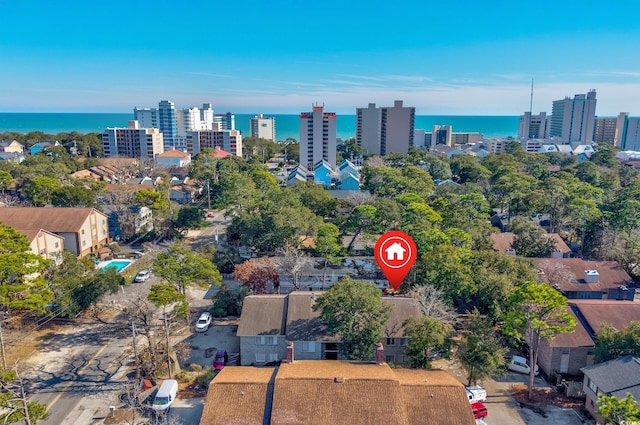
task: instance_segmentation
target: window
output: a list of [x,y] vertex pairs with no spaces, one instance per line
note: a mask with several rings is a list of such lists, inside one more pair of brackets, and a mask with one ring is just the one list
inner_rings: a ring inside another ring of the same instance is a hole
[[266,357],[265,353],[256,353],[256,363],[265,363],[266,361]]
[[385,358],[386,363],[395,363],[395,356],[393,355],[386,355]]
[[269,353],[269,362],[275,362],[279,361],[278,353]]
[[277,345],[277,336],[267,335],[262,335],[260,336],[256,336],[256,339],[255,344],[258,345]]
[[263,336],[256,336],[256,339],[255,344],[258,345],[265,345],[265,337]]
[[314,353],[315,351],[315,342],[303,342],[302,345],[302,352],[307,353]]
[[587,384],[588,388],[596,394],[597,394],[598,390],[598,388],[596,384],[589,378],[588,379]]
[[267,336],[266,339],[266,344],[269,345],[277,345],[277,337],[275,336]]
[[59,248],[59,242],[55,242],[55,246],[54,244],[55,248]]
[[408,358],[409,357],[405,355],[401,355],[400,358],[400,363],[405,364],[409,362]]
[[402,338],[400,339],[400,343],[403,347],[404,346],[408,345],[408,338]]
[[386,338],[386,345],[390,346],[395,345],[395,338]]

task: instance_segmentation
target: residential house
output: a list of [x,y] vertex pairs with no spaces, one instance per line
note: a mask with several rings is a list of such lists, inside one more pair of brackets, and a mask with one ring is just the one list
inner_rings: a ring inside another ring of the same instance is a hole
[[275,368],[225,367],[210,384],[200,421],[202,425],[241,423],[282,425],[286,424],[331,425],[341,424],[358,425],[383,424],[406,425],[428,424],[433,425],[472,425],[476,423],[469,405],[464,386],[445,370],[392,369],[385,363],[362,362],[295,360]]
[[179,150],[171,149],[173,150],[168,150],[160,154],[155,157],[156,163],[157,165],[168,168],[173,167],[187,167],[191,162],[191,154]]
[[35,144],[30,147],[29,152],[30,150],[30,155],[35,155],[41,152],[47,147],[52,146],[56,147],[61,145],[58,141],[44,141]]
[[336,184],[336,189],[343,190],[352,190],[356,191],[360,190],[360,174],[359,167],[357,167],[351,162],[347,160],[344,160],[339,164],[337,173],[338,175],[338,180]]
[[24,146],[18,142],[14,140],[13,141],[9,140],[1,140],[0,143],[0,152],[5,153],[20,153],[20,154],[24,153]]
[[[325,292],[319,291],[295,291],[285,295],[253,295],[245,298],[237,334],[240,339],[240,356],[242,365],[263,364],[282,360],[285,356],[288,342],[294,342],[296,358],[311,360],[339,360],[339,338],[327,334],[326,325],[319,319],[320,311],[312,311],[316,298]],[[409,363],[405,351],[406,339],[403,332],[402,324],[408,317],[421,317],[422,313],[417,303],[413,298],[403,297],[384,297],[383,301],[392,307],[392,314],[386,326],[382,342],[387,355],[386,361],[401,364]]]
[[43,229],[26,229],[17,231],[24,234],[29,239],[31,248],[33,253],[41,256],[46,259],[59,263],[62,261],[62,253],[64,250],[64,237]]
[[309,172],[304,166],[298,165],[290,171],[287,177],[286,184],[287,187],[290,187],[299,182],[307,182],[307,176]]
[[24,153],[20,152],[0,152],[0,160],[7,161],[13,161],[19,163],[23,162],[25,160],[25,156]]
[[0,209],[0,222],[10,226],[22,233],[30,232],[43,229],[56,234],[64,238],[64,248],[80,258],[95,252],[102,246],[109,242],[108,216],[93,208],[32,207],[7,207]]
[[[514,233],[508,232],[501,233],[492,233],[490,236],[493,242],[493,249],[497,251],[503,252],[509,255],[518,255],[517,251],[512,246],[516,236]],[[550,258],[568,258],[571,254],[571,250],[558,233],[546,233],[542,236],[555,241],[555,250],[550,253]]]
[[574,332],[561,334],[552,339],[543,339],[540,343],[538,356],[538,365],[544,374],[550,377],[557,375],[582,376],[581,368],[594,364],[596,340],[596,336],[605,323],[611,325],[618,330],[627,326],[630,321],[640,320],[640,303],[631,301],[595,300],[570,300],[566,311],[577,319],[577,324]]
[[602,418],[596,413],[597,407],[598,394],[603,394],[609,396],[614,396],[620,399],[625,398],[629,392],[633,397],[637,404],[640,402],[640,359],[630,355],[623,357],[586,367],[581,370],[584,374],[583,390],[586,395],[585,408],[599,423],[603,423]]
[[109,218],[108,220],[110,233],[110,237],[116,240],[129,240],[137,235],[141,235],[153,229],[153,213],[151,209],[147,207],[128,204],[122,205],[103,205],[103,209]]
[[534,259],[538,269],[538,275],[541,280],[550,284],[560,291],[569,299],[600,299],[623,300],[634,300],[636,291],[634,282],[624,269],[616,261],[589,261],[578,258],[552,258],[550,259]]
[[333,168],[327,161],[322,160],[314,164],[313,174],[314,178],[314,182],[318,184],[322,184],[326,189],[331,189],[334,177],[334,173]]

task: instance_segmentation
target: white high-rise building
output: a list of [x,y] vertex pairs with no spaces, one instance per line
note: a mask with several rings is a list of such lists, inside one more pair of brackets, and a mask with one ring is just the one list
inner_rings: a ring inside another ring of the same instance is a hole
[[568,144],[574,142],[578,142],[582,144],[591,144],[593,139],[595,123],[596,97],[596,91],[592,90],[585,94],[576,94],[573,99],[567,97],[553,102],[552,113],[550,125],[549,136],[553,138],[559,138],[563,143]]
[[250,119],[250,133],[251,137],[256,138],[260,138],[269,140],[276,141],[276,131],[275,118],[271,117],[266,117],[262,114],[260,114]]
[[384,107],[376,108],[375,103],[370,103],[367,108],[356,108],[356,142],[370,154],[386,155],[393,152],[407,153],[410,146],[414,146],[415,107],[403,107],[403,100],[396,100],[393,107]]
[[105,129],[102,135],[103,149],[105,157],[147,158],[151,159],[164,152],[164,146],[163,135],[158,128],[141,128],[137,120],[131,120],[129,124],[128,128],[109,128]]
[[186,150],[186,134],[188,131],[209,130],[213,129],[213,110],[211,104],[203,104],[202,110],[196,107],[175,110],[174,102],[168,101],[161,101],[158,108],[134,108],[134,118],[138,121],[141,128],[159,128],[163,134],[165,141],[165,150],[169,150],[173,148],[180,150]]
[[336,114],[332,112],[323,112],[324,106],[313,105],[312,112],[302,112],[300,115],[300,138],[299,142],[300,156],[300,165],[312,171],[314,165],[318,162],[325,160],[334,167],[336,166]]
[[518,138],[523,139],[542,139],[547,137],[547,119],[546,112],[542,112],[537,115],[532,115],[531,112],[525,112],[520,118],[518,134]]

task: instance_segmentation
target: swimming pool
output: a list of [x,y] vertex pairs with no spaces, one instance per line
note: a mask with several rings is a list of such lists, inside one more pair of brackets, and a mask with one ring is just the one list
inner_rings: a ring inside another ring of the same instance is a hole
[[111,268],[116,268],[116,272],[120,272],[134,262],[130,260],[108,260],[110,261],[105,261],[101,262],[98,264],[98,268],[102,269]]

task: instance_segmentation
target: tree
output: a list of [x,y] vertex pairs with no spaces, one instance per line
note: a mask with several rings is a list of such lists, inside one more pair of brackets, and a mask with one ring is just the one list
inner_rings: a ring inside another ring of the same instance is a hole
[[557,334],[573,332],[576,324],[576,319],[566,311],[567,301],[566,297],[546,283],[526,282],[514,288],[508,303],[508,312],[505,319],[505,324],[502,329],[504,333],[519,340],[526,340],[529,350],[529,360],[531,367],[529,382],[529,399],[532,399],[535,365],[537,364],[539,343],[542,338],[553,339]]
[[167,252],[158,254],[156,261],[152,267],[154,274],[175,285],[179,293],[186,296],[186,289],[194,283],[204,288],[214,285],[221,286],[222,278],[216,266],[209,260],[197,255],[188,249],[175,244]]
[[63,207],[94,207],[96,204],[96,192],[94,190],[80,186],[63,186],[53,191],[51,198],[51,205]]
[[403,322],[404,334],[409,340],[407,347],[407,354],[410,359],[411,366],[415,368],[429,368],[431,362],[430,353],[434,350],[438,350],[448,352],[452,344],[451,339],[453,332],[453,328],[449,325],[437,319],[426,317],[417,318],[411,317]]
[[408,295],[416,300],[422,312],[425,316],[438,320],[449,325],[453,325],[456,320],[456,313],[450,305],[445,300],[445,295],[443,290],[432,285],[428,284],[414,288]]
[[631,321],[627,326],[622,329],[618,330],[611,325],[606,323],[602,325],[601,329],[596,335],[596,342],[595,356],[598,363],[629,355],[640,357],[640,321]]
[[627,393],[626,397],[622,399],[615,396],[609,396],[599,392],[597,403],[597,413],[601,416],[604,421],[604,425],[616,425],[637,423],[640,419],[640,410],[631,393]]
[[544,229],[536,224],[529,221],[518,216],[510,226],[515,234],[511,247],[515,250],[518,255],[525,257],[549,257],[556,247],[556,241],[545,233]]
[[34,177],[29,183],[27,187],[27,195],[32,203],[37,206],[42,206],[50,203],[54,192],[62,187],[61,183],[58,179],[51,177]]
[[277,250],[278,257],[273,260],[280,274],[290,274],[292,277],[292,284],[295,291],[300,289],[299,281],[302,271],[307,264],[309,264],[309,258],[305,252],[297,248],[288,246]]
[[468,385],[474,384],[479,380],[490,377],[504,367],[504,356],[508,351],[506,347],[503,347],[496,335],[490,320],[481,316],[475,308],[469,317],[469,323],[462,339],[461,345],[458,351],[460,360],[468,375]]
[[192,206],[185,205],[179,209],[177,217],[173,222],[174,229],[179,233],[182,234],[189,229],[196,229],[206,225],[205,214],[203,209],[191,207]]
[[3,196],[4,194],[6,189],[8,189],[14,181],[13,176],[8,172],[4,170],[0,170],[0,192]]
[[313,307],[313,311],[320,311],[320,318],[326,324],[329,335],[341,337],[340,352],[347,360],[370,360],[374,354],[375,345],[382,338],[385,327],[391,313],[391,307],[383,302],[381,292],[375,285],[363,280],[353,280],[348,277],[342,277],[326,292],[317,298]]
[[47,406],[38,402],[28,401],[28,397],[25,389],[25,384],[18,370],[18,364],[11,370],[0,372],[0,388],[3,390],[0,393],[0,420],[3,423],[14,423],[23,420],[25,425],[35,425],[40,419],[44,420],[49,416],[47,412]]
[[299,195],[301,203],[317,215],[323,217],[334,216],[338,206],[338,202],[323,186],[313,182],[308,181],[306,182],[296,184],[290,189]]
[[279,292],[279,277],[275,265],[269,259],[265,259],[258,262],[253,260],[249,260],[241,264],[236,265],[233,274],[234,278],[241,283],[255,294],[263,294],[267,293],[269,284],[272,285],[274,292]]
[[44,312],[53,297],[53,293],[48,287],[42,275],[49,261],[44,259],[40,256],[32,253],[28,238],[11,227],[0,224],[0,305],[4,311],[11,310],[21,310],[39,312]]
[[340,252],[342,249],[342,245],[339,238],[339,229],[334,223],[326,223],[319,226],[317,235],[315,241],[315,252],[324,258],[322,287],[323,291],[326,278],[326,271],[328,263],[332,263],[336,261]]

